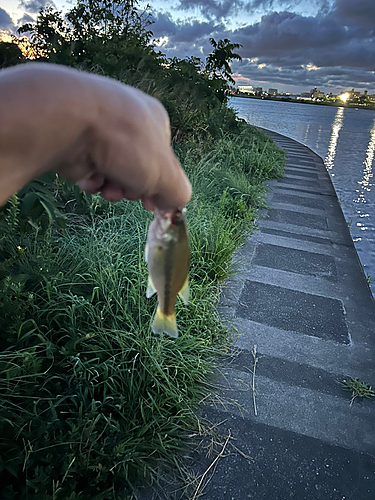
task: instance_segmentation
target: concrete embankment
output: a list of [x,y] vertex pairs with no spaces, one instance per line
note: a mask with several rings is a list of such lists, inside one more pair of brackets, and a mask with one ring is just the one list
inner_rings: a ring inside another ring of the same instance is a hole
[[[375,500],[375,398],[361,401],[357,397],[350,406],[350,393],[344,391],[340,383],[352,376],[375,386],[375,305],[329,176],[321,158],[300,143],[272,132],[267,132],[277,144],[287,152],[287,164],[284,178],[269,183],[268,208],[258,222],[259,230],[255,231],[237,257],[239,271],[223,290],[220,311],[222,317],[236,333],[236,356],[222,368],[220,396],[223,400],[235,400],[241,405],[208,405],[202,413],[217,426],[223,437],[231,433],[235,446],[254,460],[249,460],[229,446],[206,477],[208,481],[201,498],[209,500],[282,500],[286,499],[311,500]],[[213,460],[201,455],[195,472],[203,474]],[[255,415],[253,393],[254,345],[257,352],[255,378],[257,415]]]
[[[287,164],[284,179],[269,182],[268,207],[258,220],[258,228],[235,257],[238,271],[222,290],[220,315],[235,334],[235,354],[221,368],[217,404],[206,404],[201,413],[212,423],[216,436],[209,435],[201,444],[208,446],[186,456],[187,467],[197,474],[199,486],[195,483],[190,498],[206,500],[375,500],[375,398],[350,402],[351,394],[344,391],[340,383],[353,377],[375,386],[375,305],[332,184],[322,159],[302,144],[273,132],[266,132],[287,154]],[[157,499],[170,500],[185,498],[179,484],[171,484],[167,478],[158,491],[149,491],[141,500]],[[214,446],[216,453],[206,454]],[[254,354],[257,361],[254,377]]]

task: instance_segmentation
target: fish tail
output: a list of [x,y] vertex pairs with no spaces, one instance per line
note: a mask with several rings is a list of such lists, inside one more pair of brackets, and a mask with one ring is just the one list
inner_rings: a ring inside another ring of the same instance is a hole
[[167,315],[162,312],[158,306],[152,325],[152,330],[155,334],[159,334],[165,333],[171,337],[176,338],[178,337],[178,331],[175,314]]

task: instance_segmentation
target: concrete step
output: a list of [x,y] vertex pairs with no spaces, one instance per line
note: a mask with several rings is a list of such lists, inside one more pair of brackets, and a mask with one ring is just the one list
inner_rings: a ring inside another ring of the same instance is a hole
[[221,315],[226,317],[226,324],[233,332],[236,349],[251,351],[255,344],[263,354],[287,361],[291,361],[323,370],[329,369],[330,373],[343,374],[348,377],[358,378],[373,385],[374,359],[368,343],[361,338],[361,334],[366,335],[366,329],[357,331],[357,336],[351,344],[342,343],[320,338],[314,335],[305,335],[292,331],[288,331],[244,318],[236,317],[233,313],[233,308],[223,306],[220,310]]
[[[212,422],[217,423],[217,429],[222,435],[221,444],[229,432],[234,436],[233,444],[243,453],[252,457],[253,461],[248,460],[229,445],[225,450],[224,457],[219,459],[212,474],[208,474],[200,498],[207,500],[334,500],[374,500],[375,482],[375,460],[373,456],[341,446],[336,446],[315,438],[265,424],[255,419],[250,420],[212,407],[206,409],[204,416]],[[207,457],[202,451],[195,464],[195,471],[200,475],[212,464],[212,457]],[[207,447],[211,443],[207,437]]]
[[[247,420],[250,428],[252,422],[260,422],[281,429],[287,430],[305,436],[309,436],[327,443],[370,454],[375,455],[375,434],[373,430],[375,418],[375,406],[373,401],[354,401],[350,406],[350,394],[346,397],[339,385],[339,381],[345,378],[337,375],[337,390],[335,394],[326,390],[316,390],[311,382],[301,387],[304,374],[309,368],[304,369],[302,364],[298,364],[292,372],[293,376],[288,377],[285,367],[281,361],[279,365],[284,373],[281,377],[272,377],[256,374],[255,380],[257,417],[255,416],[252,386],[252,365],[241,370],[226,367],[222,371],[221,397],[230,400],[235,400],[239,406],[226,406],[226,410],[232,415],[243,416]],[[263,363],[261,355],[256,369]],[[324,383],[329,378],[327,373],[323,378]],[[332,380],[328,388],[332,389]]]

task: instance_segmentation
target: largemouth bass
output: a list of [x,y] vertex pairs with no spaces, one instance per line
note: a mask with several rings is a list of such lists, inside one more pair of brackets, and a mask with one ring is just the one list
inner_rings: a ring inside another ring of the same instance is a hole
[[175,313],[175,301],[178,294],[187,305],[189,298],[188,274],[190,262],[190,253],[188,236],[184,214],[180,209],[173,212],[160,212],[155,210],[155,216],[149,228],[145,252],[145,259],[148,265],[149,274],[148,279],[147,297],[151,297],[156,292],[158,296],[158,306],[152,324],[152,331],[157,334],[165,333],[174,338],[178,337],[178,331]]

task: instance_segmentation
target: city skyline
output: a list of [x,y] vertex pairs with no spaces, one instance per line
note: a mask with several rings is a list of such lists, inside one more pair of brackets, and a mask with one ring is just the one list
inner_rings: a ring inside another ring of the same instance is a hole
[[327,92],[322,89],[315,87],[308,90],[307,88],[297,93],[286,91],[282,91],[277,88],[265,87],[258,87],[254,85],[248,84],[250,85],[236,85],[234,89],[244,92],[261,92],[265,94],[282,95],[301,95],[303,96],[307,94],[312,95],[315,91],[320,97],[325,96],[339,97],[343,95],[348,95],[352,94],[358,97],[361,95],[375,96],[375,91],[368,91],[367,89],[362,92],[357,90],[356,88],[347,89],[338,93],[334,93],[331,91]]
[[[352,88],[371,93],[375,92],[375,2],[371,0],[359,0],[355,3],[350,0],[318,0],[314,3],[301,0],[294,2],[283,0],[177,0],[156,0],[151,3],[152,18],[154,22],[151,27],[161,51],[169,57],[199,56],[204,60],[212,49],[208,38],[229,38],[232,42],[241,43],[242,47],[238,51],[244,60],[232,63],[236,85],[250,85],[267,88],[278,88],[280,92],[299,93],[315,86],[323,88],[328,92],[338,94]],[[36,18],[39,8],[49,3],[45,0],[3,0],[0,10],[0,28],[3,32],[14,33],[17,27]],[[65,12],[71,5],[69,1],[55,0],[55,6]]]

